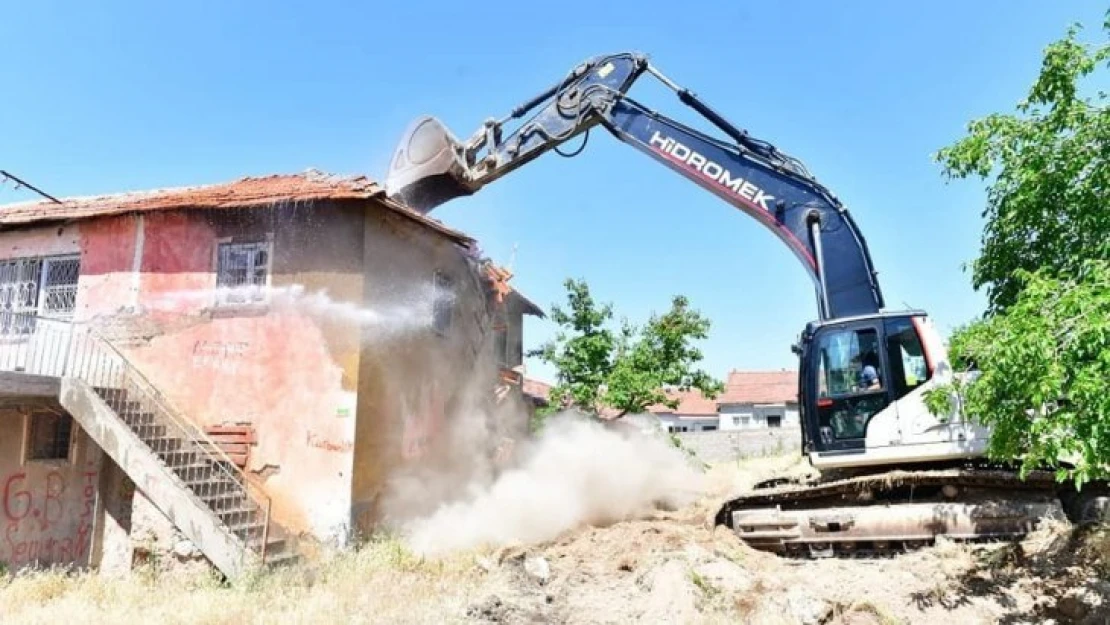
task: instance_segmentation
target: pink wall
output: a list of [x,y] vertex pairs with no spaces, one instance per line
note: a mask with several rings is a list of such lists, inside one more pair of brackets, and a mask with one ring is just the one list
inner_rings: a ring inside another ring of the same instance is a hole
[[48,461],[22,462],[25,420],[23,415],[5,409],[0,414],[0,562],[12,569],[31,564],[87,564],[92,549],[101,454],[94,444],[77,429],[74,462]]
[[[349,487],[354,425],[354,392],[343,388],[344,371],[339,361],[351,368],[350,379],[357,377],[357,339],[351,344],[351,354],[339,354],[317,320],[291,309],[210,315],[200,311],[211,304],[217,238],[242,229],[235,217],[194,212],[168,212],[93,221],[82,229],[83,262],[78,301],[84,319],[113,315],[111,327],[103,330],[182,415],[201,426],[245,422],[255,426],[259,444],[251,449],[249,469],[274,500],[274,517],[291,529],[327,534],[349,515]],[[351,279],[325,271],[313,273],[313,279],[323,283]],[[322,236],[344,224],[329,220],[317,226]],[[123,307],[137,305],[141,316],[115,316]],[[141,275],[131,272],[138,244]],[[361,250],[332,249],[331,254],[350,253],[361,259]],[[273,282],[281,283],[280,263],[275,261]],[[328,332],[344,332],[345,328],[329,322]],[[298,266],[296,258],[285,258],[285,265]],[[357,338],[357,328],[347,332]]]
[[135,250],[138,218],[131,216],[119,216],[81,222],[79,242],[81,257],[81,275],[78,288],[76,319],[83,320],[103,314],[109,314],[134,305],[135,285],[130,278]]
[[[165,310],[174,299],[165,296],[181,290],[203,290],[215,287],[214,258],[216,234],[210,225],[196,213],[166,212],[148,214],[144,216],[143,254],[141,260],[141,282],[140,303],[145,305],[157,301],[159,310]],[[190,307],[188,302],[183,302],[179,310],[187,311]]]

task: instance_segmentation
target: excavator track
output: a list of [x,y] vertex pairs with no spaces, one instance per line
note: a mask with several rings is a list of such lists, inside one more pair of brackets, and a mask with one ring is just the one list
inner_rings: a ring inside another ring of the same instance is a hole
[[[1051,472],[1034,471],[1022,479],[1015,470],[967,467],[914,471],[894,471],[825,481],[756,488],[752,493],[727,501],[716,514],[715,523],[730,528],[751,547],[791,557],[874,556],[897,553],[933,544],[940,535],[958,541],[992,541],[1021,539],[1046,518],[1075,517],[1079,496],[1055,480]],[[1106,489],[1093,488],[1087,494],[1104,494]]]

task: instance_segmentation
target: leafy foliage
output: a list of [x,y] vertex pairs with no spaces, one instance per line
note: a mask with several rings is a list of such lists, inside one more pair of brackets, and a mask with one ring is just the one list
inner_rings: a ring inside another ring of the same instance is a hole
[[1110,46],[1086,46],[1077,41],[1078,26],[1071,27],[1064,38],[1046,47],[1039,77],[1014,115],[995,114],[970,123],[968,135],[937,154],[948,176],[990,178],[981,251],[971,267],[974,288],[986,288],[989,306],[985,317],[956,330],[948,346],[954,369],[977,373],[929,392],[925,402],[933,414],[948,414],[955,402],[970,416],[992,427],[991,458],[1020,460],[1022,469],[1055,467],[1059,479],[1072,478],[1078,486],[1092,479],[1110,477],[1110,340],[1110,163],[1110,112],[1104,92],[1083,98],[1081,80],[1091,76],[1110,59]]
[[1021,458],[1023,468],[1060,467],[1064,461],[1074,470],[1060,472],[1060,477],[1072,476],[1078,484],[1110,475],[1110,394],[1106,391],[1110,376],[1110,261],[1092,260],[1083,262],[1074,278],[1055,278],[1044,272],[1023,275],[1017,299],[1004,314],[994,315],[961,329],[953,349],[966,367],[975,362],[980,374],[970,383],[950,389],[958,395],[966,411],[994,429],[990,452],[994,458]]
[[642,328],[623,321],[616,330],[611,327],[613,312],[611,304],[596,303],[585,281],[569,279],[565,283],[567,294],[566,307],[552,306],[551,319],[560,326],[555,339],[528,353],[556,366],[559,378],[551,391],[549,412],[571,406],[596,417],[603,409],[611,409],[619,416],[644,412],[650,405],[661,404],[675,408],[679,400],[668,396],[665,389],[670,386],[683,392],[695,387],[711,399],[723,389],[723,384],[695,366],[704,355],[692,342],[707,338],[710,322],[690,306],[687,298],[680,296],[672,297],[671,306],[663,315],[653,314]]
[[952,413],[956,407],[957,401],[957,395],[960,393],[956,381],[947,385],[941,385],[926,390],[923,394],[923,400],[928,411],[939,418],[942,422],[947,420],[948,415]]
[[1040,73],[1026,98],[1017,105],[1017,114],[993,114],[972,122],[965,137],[938,152],[937,158],[950,178],[995,176],[989,187],[981,254],[972,264],[972,285],[977,289],[985,287],[991,312],[999,312],[1015,302],[1022,284],[1017,272],[1045,270],[1060,276],[1076,272],[1083,258],[1110,258],[1110,212],[1105,204],[1110,183],[1110,108],[1106,107],[1107,95],[1100,91],[1092,97],[1083,97],[1080,81],[1089,77],[1110,58],[1110,46],[1089,47],[1076,40],[1081,27],[1072,26],[1065,37],[1046,48]]

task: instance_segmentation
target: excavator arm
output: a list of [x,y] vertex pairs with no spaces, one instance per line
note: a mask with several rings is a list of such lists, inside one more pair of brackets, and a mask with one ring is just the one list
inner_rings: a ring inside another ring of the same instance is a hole
[[[593,58],[575,68],[561,81],[512,111],[504,120],[489,120],[469,139],[461,143],[434,117],[419,118],[407,131],[392,160],[385,187],[388,195],[424,213],[454,198],[469,195],[549,151],[561,152],[559,147],[582,134],[584,143],[593,127],[602,126],[620,140],[636,148],[764,224],[788,246],[813,278],[821,320],[827,320],[875,313],[885,306],[867,246],[853,219],[834,195],[812,177],[800,162],[731,124],[689,91],[678,86],[636,53],[623,53]],[[629,88],[646,72],[677,93],[679,98],[729,137],[717,139],[651,110],[627,95]],[[506,125],[534,111],[531,117],[507,133]]]

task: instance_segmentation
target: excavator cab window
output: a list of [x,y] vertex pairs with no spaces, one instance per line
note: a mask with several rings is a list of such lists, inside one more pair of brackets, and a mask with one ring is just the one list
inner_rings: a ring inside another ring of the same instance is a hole
[[920,338],[910,318],[909,317],[886,319],[885,324],[886,340],[891,372],[890,377],[895,400],[900,399],[926,382],[931,376],[928,369]]
[[881,356],[883,345],[878,324],[867,325],[827,329],[819,335],[817,342],[816,361],[816,410],[819,435],[826,448],[844,447],[837,442],[850,441],[862,442],[865,437],[867,424],[871,417],[890,403],[889,376]]

